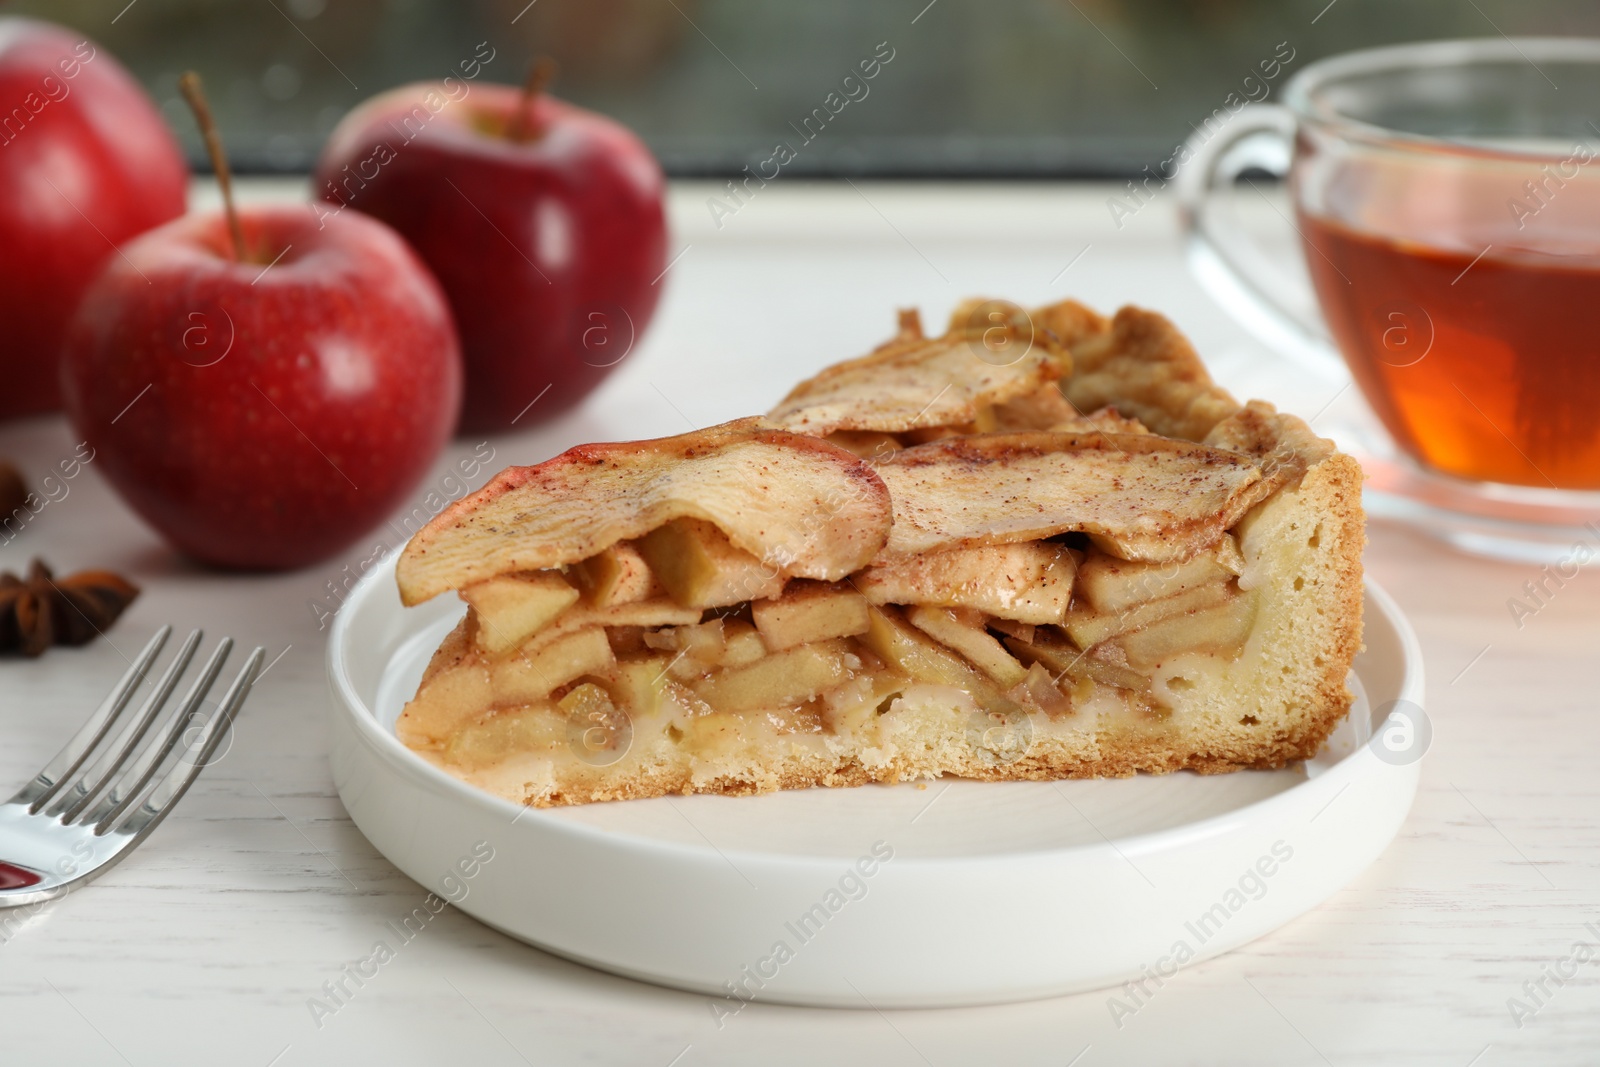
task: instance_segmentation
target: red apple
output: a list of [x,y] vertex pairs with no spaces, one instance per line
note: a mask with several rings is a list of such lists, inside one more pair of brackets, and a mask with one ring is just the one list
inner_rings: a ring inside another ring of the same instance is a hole
[[355,213],[320,221],[305,204],[242,209],[245,255],[235,261],[224,214],[208,212],[179,219],[129,242],[90,286],[69,328],[63,352],[65,401],[72,423],[97,453],[95,465],[132,507],[181,551],[210,564],[251,569],[294,568],[323,559],[345,548],[392,513],[418,483],[451,435],[460,408],[461,360],[447,303],[437,284],[401,238],[383,224]]
[[177,144],[145,93],[109,53],[71,30],[32,20],[0,17],[0,250],[0,319],[5,335],[0,342],[0,418],[52,410],[60,406],[58,354],[65,325],[84,289],[118,243],[184,213],[189,170]]
[[667,248],[661,168],[632,132],[610,119],[542,94],[527,95],[513,87],[453,80],[402,87],[373,98],[352,111],[335,129],[317,164],[314,189],[326,202],[324,218],[351,208],[380,218],[399,231],[427,262],[449,297],[461,337],[467,375],[461,430],[494,431],[551,417],[581,401],[620,362],[649,322],[659,295]]

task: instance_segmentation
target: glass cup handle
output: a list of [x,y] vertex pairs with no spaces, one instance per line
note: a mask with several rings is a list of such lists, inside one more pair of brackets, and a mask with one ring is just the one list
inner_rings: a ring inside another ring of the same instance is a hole
[[1273,270],[1267,257],[1245,239],[1218,239],[1230,229],[1216,218],[1214,194],[1233,185],[1248,170],[1261,170],[1283,180],[1289,173],[1295,127],[1293,112],[1279,105],[1253,104],[1240,110],[1219,135],[1207,138],[1198,132],[1188,141],[1189,162],[1181,168],[1178,181],[1181,226],[1190,268],[1208,293],[1269,348],[1288,356],[1326,379],[1348,381],[1348,372],[1315,312],[1316,300],[1306,287],[1283,279],[1282,272]]

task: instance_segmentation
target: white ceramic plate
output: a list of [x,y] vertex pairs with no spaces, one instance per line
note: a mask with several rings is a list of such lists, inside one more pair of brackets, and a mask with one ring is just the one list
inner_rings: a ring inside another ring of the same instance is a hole
[[827,1006],[941,1006],[1020,1000],[1116,984],[1147,972],[1160,975],[1243,944],[1311,909],[1363,870],[1393,838],[1412,803],[1426,739],[1421,658],[1414,635],[1388,595],[1367,584],[1365,650],[1356,662],[1357,706],[1321,755],[1300,769],[1203,777],[1190,774],[1062,783],[985,783],[966,781],[795,791],[749,798],[679,797],[542,810],[523,809],[456,780],[412,754],[394,737],[393,724],[436,645],[464,608],[451,596],[408,610],[399,605],[391,558],[353,589],[333,626],[327,658],[333,699],[331,761],[338,790],[357,827],[401,870],[483,922],[548,951],[616,973],[722,997],[718,1011],[737,1011],[745,999]]

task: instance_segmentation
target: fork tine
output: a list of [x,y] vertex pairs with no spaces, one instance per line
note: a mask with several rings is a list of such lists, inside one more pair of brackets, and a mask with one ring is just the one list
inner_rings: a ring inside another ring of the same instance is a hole
[[[134,763],[81,821],[85,824],[97,824],[120,814],[130,798],[142,792],[161,764],[182,738],[191,716],[199,707],[212,686],[233,646],[232,639],[224,637],[219,644],[165,725],[165,729],[159,740],[147,743]],[[74,819],[68,816],[63,820],[70,823]]]
[[121,811],[112,813],[94,827],[97,836],[121,828],[139,837],[154,828],[179,801],[203,768],[207,765],[222,741],[259,674],[265,655],[265,647],[257,646],[226,692],[215,712],[203,728],[199,754],[192,763],[181,759],[141,797],[136,792],[123,802]]
[[151,723],[165,704],[190,662],[203,633],[197,629],[191,632],[141,707],[137,718],[125,728],[113,742],[102,750],[94,762],[71,787],[61,793],[45,813],[64,816],[67,821],[84,809],[126,761],[148,730]]
[[149,669],[172,632],[171,625],[164,625],[156,632],[107,697],[77,732],[31,781],[12,798],[10,803],[28,805],[28,814],[35,814],[56,792],[60,785],[76,772],[98,743],[110,730],[147,674]]

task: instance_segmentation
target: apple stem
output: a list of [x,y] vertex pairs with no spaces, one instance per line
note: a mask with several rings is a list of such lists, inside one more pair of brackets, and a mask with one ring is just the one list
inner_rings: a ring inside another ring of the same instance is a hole
[[205,97],[200,77],[195,71],[187,71],[179,79],[179,88],[194,114],[212,164],[222,197],[232,245],[232,258],[237,262],[244,258],[245,244],[241,225],[232,194],[230,169],[211,110]]
[[512,140],[520,142],[530,140],[541,132],[536,126],[533,119],[533,106],[536,99],[553,80],[557,72],[557,65],[553,59],[547,56],[541,56],[536,59],[531,66],[510,134]]

